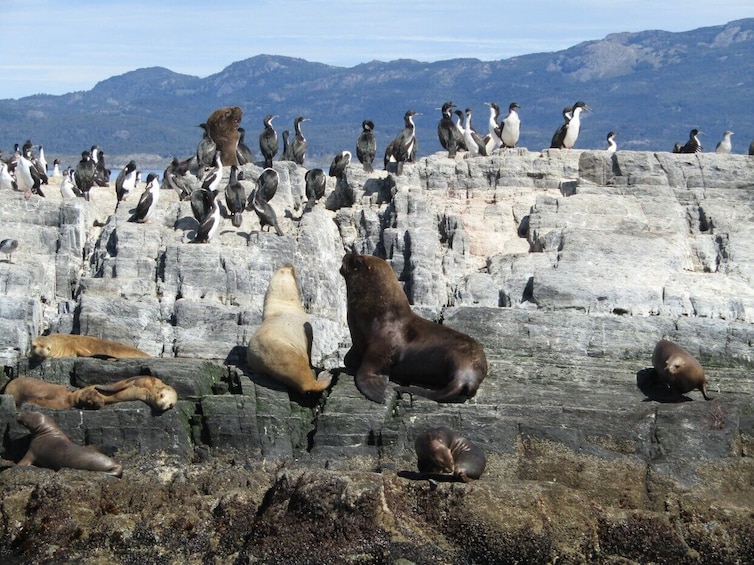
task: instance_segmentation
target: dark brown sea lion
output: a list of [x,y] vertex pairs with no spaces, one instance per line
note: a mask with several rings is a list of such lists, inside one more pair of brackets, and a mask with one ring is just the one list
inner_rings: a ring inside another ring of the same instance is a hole
[[302,393],[322,391],[330,385],[331,375],[326,372],[321,373],[319,381],[315,376],[310,363],[313,334],[310,319],[302,307],[295,270],[292,265],[287,264],[276,271],[271,279],[264,299],[263,322],[250,340],[247,352],[247,360],[250,370],[271,376],[285,385]]
[[214,111],[206,121],[210,136],[216,145],[216,150],[220,152],[222,165],[224,166],[239,165],[237,155],[237,150],[240,137],[238,129],[240,123],[242,119],[243,112],[241,107],[225,107]]
[[486,456],[481,449],[466,438],[462,437],[445,426],[426,430],[415,439],[415,448],[418,459],[418,470],[422,473],[449,473],[465,482],[480,478],[486,467]]
[[146,358],[150,355],[134,347],[117,342],[91,336],[68,334],[51,334],[47,336],[39,336],[32,341],[32,355],[40,358],[57,357],[97,357],[114,359],[123,358]]
[[655,346],[652,356],[652,363],[656,374],[660,381],[666,385],[672,391],[680,395],[696,389],[700,390],[705,400],[713,400],[707,394],[705,373],[699,362],[684,348],[668,340],[660,340]]
[[86,470],[102,471],[117,477],[122,477],[122,465],[116,462],[104,454],[89,446],[81,446],[72,442],[58,427],[52,418],[38,412],[20,412],[15,419],[32,433],[32,438],[28,450],[22,459],[17,464],[21,466],[27,466],[31,465],[58,470],[63,467]]
[[487,360],[482,346],[474,339],[460,332],[422,318],[412,311],[408,300],[392,269],[384,260],[374,256],[346,253],[340,271],[345,279],[347,288],[347,320],[353,344],[345,359],[346,367],[357,369],[355,380],[357,388],[368,398],[376,402],[384,402],[388,380],[392,379],[404,385],[420,385],[402,387],[397,390],[416,393],[439,402],[457,401],[474,396],[487,373]]

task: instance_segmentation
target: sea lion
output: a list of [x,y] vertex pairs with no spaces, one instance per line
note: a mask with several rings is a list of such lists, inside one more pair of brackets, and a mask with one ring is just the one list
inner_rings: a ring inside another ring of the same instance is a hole
[[323,371],[320,379],[316,379],[310,362],[313,335],[309,317],[302,307],[295,268],[290,264],[286,264],[275,272],[271,279],[264,298],[263,321],[249,342],[247,353],[248,367],[255,372],[265,374],[302,393],[311,392],[319,392],[327,388],[331,382],[331,374]]
[[174,388],[166,384],[157,377],[149,376],[136,376],[108,384],[97,384],[86,387],[80,390],[92,389],[103,397],[104,404],[108,404],[127,401],[139,400],[144,402],[157,411],[165,411],[175,406],[178,398]]
[[90,336],[67,334],[51,334],[47,336],[39,336],[32,341],[32,355],[40,358],[57,357],[97,357],[113,359],[124,358],[146,358],[150,355],[134,347],[117,342]]
[[652,363],[656,374],[660,381],[672,391],[680,395],[696,389],[700,390],[705,400],[713,400],[707,394],[704,370],[698,361],[684,348],[668,340],[660,340],[654,348],[652,356]]
[[417,436],[414,444],[418,459],[418,470],[422,473],[448,473],[465,482],[475,479],[479,479],[485,469],[486,463],[486,456],[480,448],[467,439],[459,435],[446,427],[442,426],[437,428],[430,429]]
[[16,420],[30,431],[32,435],[31,443],[24,457],[18,463],[19,467],[32,465],[52,469],[56,471],[63,467],[86,470],[102,471],[119,478],[122,476],[122,465],[90,446],[81,446],[72,442],[63,431],[59,429],[53,419],[39,412],[28,411],[17,414]]
[[35,378],[27,377],[18,377],[13,379],[6,385],[4,393],[13,396],[16,406],[20,407],[24,402],[55,410],[62,410],[71,408],[98,409],[105,405],[105,398],[91,387],[86,387],[91,390],[81,389],[77,391],[71,391],[62,385],[49,383]]
[[450,402],[473,397],[487,373],[487,360],[482,346],[473,338],[450,328],[422,318],[412,311],[408,300],[392,269],[384,260],[374,256],[347,253],[343,259],[340,272],[345,279],[347,290],[347,320],[353,344],[345,359],[346,368],[357,368],[355,380],[357,388],[368,398],[376,402],[384,402],[388,380],[392,379],[402,384],[422,386],[399,387],[398,391],[411,392],[441,402]]
[[87,409],[98,409],[108,404],[137,400],[141,400],[157,411],[165,411],[173,407],[177,401],[177,394],[175,390],[156,377],[148,376],[136,376],[108,384],[96,384],[71,391],[64,386],[28,377],[19,377],[12,380],[7,384],[4,393],[13,396],[17,407],[27,403],[56,410],[72,408]]
[[241,108],[239,106],[222,108],[214,111],[209,117],[206,122],[210,137],[214,140],[216,146],[216,150],[220,152],[222,165],[224,166],[239,165],[237,155],[237,150],[240,137],[238,129],[240,123],[242,119],[243,112]]

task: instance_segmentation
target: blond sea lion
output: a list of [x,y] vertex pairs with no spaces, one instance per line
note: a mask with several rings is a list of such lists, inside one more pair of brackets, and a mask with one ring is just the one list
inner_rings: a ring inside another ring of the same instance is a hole
[[705,400],[713,400],[707,393],[704,371],[700,363],[684,348],[668,340],[660,340],[653,349],[652,362],[655,372],[661,382],[665,384],[672,391],[680,395],[696,389],[700,390]]
[[77,391],[71,391],[63,385],[54,384],[30,377],[18,377],[13,379],[6,385],[4,393],[13,396],[17,407],[27,403],[56,410],[62,410],[72,408],[98,409],[105,405],[104,397],[95,391],[81,392],[85,389]]
[[91,336],[68,334],[51,334],[47,336],[39,336],[32,341],[32,355],[40,358],[57,357],[98,357],[111,359],[128,358],[146,358],[150,355],[134,347],[117,342]]
[[109,384],[101,384],[91,385],[80,390],[92,389],[102,396],[105,404],[137,400],[144,402],[156,410],[165,411],[175,406],[178,398],[174,388],[166,384],[157,377],[149,376],[136,376]]
[[237,149],[240,137],[238,129],[240,123],[242,119],[243,112],[241,107],[231,107],[221,108],[212,112],[206,122],[209,134],[216,145],[216,150],[220,152],[222,165],[224,166],[239,165],[237,155]]
[[263,321],[249,342],[247,353],[248,366],[252,371],[268,375],[281,382],[286,386],[302,393],[323,391],[331,384],[331,377],[329,373],[323,372],[320,379],[316,378],[311,365],[312,329],[309,317],[302,307],[295,269],[292,265],[286,264],[275,272],[271,279],[264,298]]
[[459,435],[445,426],[427,430],[418,436],[415,441],[415,448],[418,459],[418,470],[422,473],[448,473],[465,482],[480,478],[486,467],[486,456],[480,448],[467,439]]
[[484,350],[476,340],[460,332],[422,318],[412,311],[408,300],[392,269],[384,260],[374,256],[346,253],[340,271],[346,281],[347,293],[347,320],[352,340],[352,347],[345,358],[345,366],[356,369],[355,385],[368,398],[376,402],[384,402],[388,382],[391,378],[401,384],[421,386],[403,386],[396,390],[415,393],[440,402],[451,402],[473,397],[487,373],[488,366]]
[[102,471],[119,478],[122,476],[122,465],[118,463],[106,455],[89,446],[81,446],[72,442],[56,424],[52,418],[38,412],[29,411],[19,413],[16,418],[18,422],[29,430],[32,435],[31,443],[24,457],[18,463],[19,467],[32,465],[52,469],[56,471],[64,467],[85,470]]

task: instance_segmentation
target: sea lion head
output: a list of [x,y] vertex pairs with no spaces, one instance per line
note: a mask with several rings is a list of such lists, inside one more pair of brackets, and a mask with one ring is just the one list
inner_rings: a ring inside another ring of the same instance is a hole
[[17,422],[27,428],[33,434],[39,431],[43,428],[49,425],[47,422],[49,418],[40,412],[32,411],[25,411],[17,414],[16,419]]
[[166,411],[174,407],[178,398],[175,389],[167,385],[155,387],[154,402],[156,408],[162,411]]
[[352,253],[346,253],[341,264],[340,273],[345,279],[347,290],[347,301],[350,308],[354,307],[358,301],[359,308],[371,311],[376,315],[382,314],[385,310],[396,311],[410,311],[410,305],[407,297],[392,268],[385,260],[375,256]]
[[32,341],[32,348],[31,352],[32,356],[42,358],[46,358],[50,355],[51,349],[51,345],[48,339],[44,336],[39,336]]
[[454,470],[454,460],[448,443],[448,439],[442,428],[427,430],[428,448],[432,454],[432,458],[434,462],[443,472],[452,473]]

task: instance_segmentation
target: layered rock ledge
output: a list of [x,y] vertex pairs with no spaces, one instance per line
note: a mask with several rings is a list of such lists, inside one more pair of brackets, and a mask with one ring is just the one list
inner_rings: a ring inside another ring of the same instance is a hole
[[[53,180],[45,199],[2,192],[0,237],[20,240],[12,264],[0,258],[0,348],[5,380],[29,375],[74,387],[146,373],[158,376],[178,390],[179,406],[158,416],[139,403],[117,404],[98,411],[46,411],[76,443],[97,445],[125,465],[121,481],[92,472],[14,467],[29,443],[10,396],[1,396],[0,535],[3,560],[54,562],[67,558],[82,562],[365,563],[749,563],[754,552],[754,387],[751,377],[754,334],[754,159],[736,155],[558,151],[531,152],[521,148],[490,157],[450,160],[438,153],[405,168],[404,176],[368,175],[352,165],[344,182],[329,179],[326,197],[302,216],[304,168],[275,162],[282,183],[272,203],[285,235],[261,231],[254,212],[246,212],[239,230],[227,223],[210,245],[190,243],[197,227],[188,203],[164,189],[156,215],[147,225],[127,222],[138,195],[117,206],[113,188],[94,188],[91,201],[62,201]],[[365,400],[342,365],[350,344],[340,263],[346,249],[379,255],[391,263],[417,313],[472,335],[484,345],[491,368],[476,397],[463,404],[441,404],[395,393],[384,406]],[[261,320],[263,296],[272,273],[287,261],[297,268],[304,305],[314,324],[313,364],[334,374],[334,386],[319,398],[300,397],[244,367],[244,347]],[[471,484],[418,480],[412,441],[425,427],[448,425],[481,446],[489,456],[486,474]],[[674,403],[645,387],[653,344],[663,337],[680,343],[704,364],[713,400],[705,402],[697,391]],[[56,359],[40,362],[27,358],[32,337],[47,331],[93,335],[134,345],[154,356],[137,360]],[[262,169],[244,166],[247,190]]]

